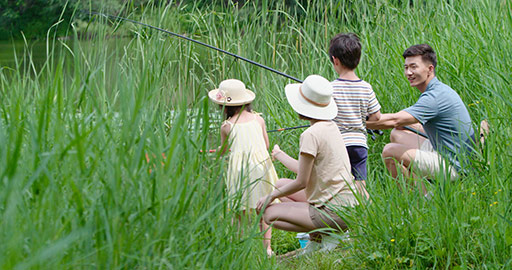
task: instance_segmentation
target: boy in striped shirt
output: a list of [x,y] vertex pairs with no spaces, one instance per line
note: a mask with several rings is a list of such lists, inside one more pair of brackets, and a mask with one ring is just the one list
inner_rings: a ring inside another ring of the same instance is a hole
[[361,54],[361,45],[359,39],[355,33],[340,33],[331,39],[329,49],[329,56],[335,70],[339,76],[336,80],[332,81],[332,85],[334,89],[333,97],[338,107],[338,113],[334,120],[343,136],[350,160],[352,174],[354,175],[358,188],[364,191],[361,186],[365,187],[365,181],[367,177],[367,169],[366,165],[368,152],[366,125],[366,119],[374,121],[380,119],[380,105],[370,84],[360,78],[355,74],[355,70],[359,63]]

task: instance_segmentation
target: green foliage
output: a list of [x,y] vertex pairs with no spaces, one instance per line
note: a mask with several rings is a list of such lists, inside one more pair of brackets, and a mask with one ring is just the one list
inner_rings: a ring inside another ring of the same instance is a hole
[[123,11],[130,12],[140,9],[150,5],[160,5],[161,1],[139,0],[111,0],[101,1],[79,0],[40,0],[22,1],[4,0],[0,2],[0,40],[12,38],[18,39],[23,35],[27,38],[44,38],[51,27],[58,22],[60,25],[54,33],[58,35],[66,35],[70,24],[73,20],[88,18],[88,15],[81,11],[102,11],[111,14],[118,14]]
[[[60,19],[63,5],[62,0],[40,1],[8,1],[6,0],[1,2],[0,7],[0,38],[4,39],[8,38],[12,35],[19,37],[22,30],[27,37],[43,36],[50,27]],[[69,24],[69,17],[68,15],[65,24]]]
[[[243,221],[239,229],[224,190],[225,158],[198,151],[218,147],[220,110],[207,100],[206,93],[225,78],[239,78],[256,93],[255,110],[263,113],[269,130],[303,124],[286,102],[283,89],[288,79],[220,53],[134,24],[109,21],[102,17],[93,17],[95,34],[88,41],[78,40],[79,32],[92,26],[82,17],[84,25],[69,28],[73,40],[47,39],[43,62],[37,63],[28,44],[12,66],[0,68],[0,190],[0,269],[154,269],[158,268],[195,269],[312,269],[480,268],[507,269],[511,267],[512,230],[511,139],[511,71],[506,59],[512,59],[508,44],[512,37],[512,4],[508,1],[356,1],[307,2],[249,1],[235,5],[202,5],[192,2],[170,3],[161,7],[154,5],[137,13],[143,22],[194,38],[248,58],[299,78],[315,73],[332,79],[336,76],[326,54],[327,42],[336,32],[357,32],[363,43],[363,56],[357,74],[372,84],[385,112],[394,112],[413,104],[420,93],[408,86],[403,74],[401,52],[412,44],[429,42],[439,55],[438,77],[459,92],[476,124],[483,118],[489,119],[492,131],[480,157],[474,160],[475,168],[457,182],[448,182],[441,175],[428,187],[433,193],[432,200],[426,200],[415,191],[401,193],[385,170],[379,157],[389,133],[370,142],[368,187],[372,201],[343,214],[349,223],[351,240],[343,243],[335,252],[279,262],[266,258],[256,220]],[[290,154],[296,155],[300,130],[270,133],[271,145],[277,143]],[[294,234],[274,230],[273,248],[279,255],[299,247]],[[293,174],[276,164],[279,176],[294,178]],[[115,38],[121,26],[129,34],[127,38]],[[50,37],[60,30],[52,28]]]

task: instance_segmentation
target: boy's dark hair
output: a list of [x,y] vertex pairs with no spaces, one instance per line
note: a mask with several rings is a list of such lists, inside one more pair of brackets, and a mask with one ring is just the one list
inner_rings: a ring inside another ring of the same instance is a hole
[[252,107],[250,103],[248,104],[237,106],[229,106],[219,105],[222,110],[223,107],[224,111],[225,119],[228,119],[237,113],[243,108],[245,111],[252,112]]
[[435,70],[437,63],[437,59],[436,54],[431,46],[427,44],[418,44],[410,47],[405,50],[403,54],[403,58],[420,55],[423,61],[431,63],[434,67]]
[[361,46],[360,41],[357,35],[353,33],[340,33],[333,37],[330,42],[329,51],[329,56],[332,63],[333,61],[333,56],[340,60],[341,64],[347,68],[353,70],[357,67],[360,61],[361,53]]

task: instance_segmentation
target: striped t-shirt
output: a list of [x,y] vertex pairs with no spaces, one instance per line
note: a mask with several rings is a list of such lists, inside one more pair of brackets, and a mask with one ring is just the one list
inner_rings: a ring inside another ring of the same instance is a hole
[[379,111],[381,107],[370,84],[363,80],[346,80],[337,78],[339,79],[332,81],[333,91],[333,96],[338,108],[338,113],[334,120],[343,136],[346,146],[361,146],[368,148],[366,141],[366,117]]

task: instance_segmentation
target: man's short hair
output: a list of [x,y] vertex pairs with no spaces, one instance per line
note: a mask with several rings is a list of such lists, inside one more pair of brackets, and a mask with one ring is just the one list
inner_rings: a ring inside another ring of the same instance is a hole
[[437,62],[437,58],[435,53],[433,49],[430,45],[426,44],[418,44],[410,47],[405,50],[403,54],[403,58],[420,55],[423,61],[431,63],[434,67],[435,68],[436,68]]
[[332,63],[333,61],[333,56],[340,60],[341,64],[347,68],[353,70],[357,67],[360,61],[361,53],[361,46],[360,41],[357,35],[353,33],[340,33],[333,37],[330,42],[329,51],[329,56]]

